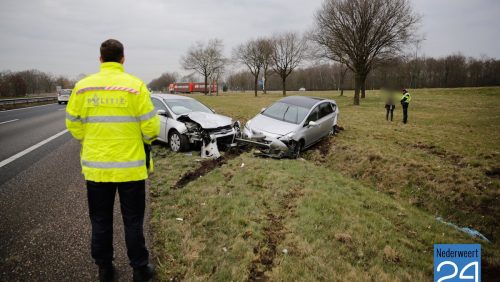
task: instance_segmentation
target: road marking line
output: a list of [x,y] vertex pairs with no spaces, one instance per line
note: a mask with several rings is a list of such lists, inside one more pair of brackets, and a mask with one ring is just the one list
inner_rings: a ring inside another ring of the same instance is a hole
[[17,109],[5,110],[0,110],[0,113],[13,111],[22,110],[34,108],[39,107],[48,106],[55,105],[55,103],[50,103],[52,104],[38,105],[39,106],[26,107]]
[[68,132],[68,130],[66,129],[62,131],[38,143],[14,155],[0,162],[0,168],[21,157],[48,143],[53,140],[62,135]]
[[12,122],[19,120],[20,119],[15,119],[11,120],[2,122],[0,122],[0,126],[2,124],[4,124]]
[[56,111],[62,111],[67,109],[65,108],[61,108],[63,109],[59,109]]

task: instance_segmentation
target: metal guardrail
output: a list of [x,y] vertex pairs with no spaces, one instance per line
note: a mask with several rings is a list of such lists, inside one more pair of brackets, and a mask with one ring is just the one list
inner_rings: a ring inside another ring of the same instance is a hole
[[57,101],[57,97],[32,97],[28,98],[22,98],[4,99],[0,99],[0,106],[5,105],[11,105],[20,104],[33,103],[49,101]]

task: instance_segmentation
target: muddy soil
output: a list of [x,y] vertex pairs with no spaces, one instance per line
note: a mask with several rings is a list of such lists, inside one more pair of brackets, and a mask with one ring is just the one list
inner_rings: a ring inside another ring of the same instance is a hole
[[[264,238],[254,249],[254,253],[258,257],[253,260],[249,268],[249,272],[248,281],[269,281],[269,277],[265,274],[273,269],[275,257],[279,254],[278,246],[284,239],[288,231],[284,227],[283,222],[295,212],[296,202],[297,198],[303,195],[303,192],[298,188],[294,188],[280,200],[280,206],[278,211],[269,211],[266,216],[267,218],[267,225],[264,229]],[[268,206],[264,203],[264,207],[269,210]]]
[[439,157],[442,159],[449,161],[452,165],[462,168],[467,166],[468,165],[462,156],[455,154],[449,152],[441,148],[434,146],[436,145],[431,145],[419,142],[415,143],[417,144],[413,144],[413,147],[419,149],[423,150],[431,154]]
[[225,164],[230,160],[235,158],[242,154],[242,153],[246,151],[242,148],[236,147],[237,148],[232,148],[226,151],[220,158],[216,159],[210,159],[202,161],[200,167],[199,167],[193,171],[190,171],[184,174],[175,184],[172,188],[175,189],[180,189],[184,187],[191,182],[194,181],[200,177],[205,175],[217,168]]
[[499,179],[500,177],[500,167],[496,167],[491,169],[490,169],[485,172],[485,175],[491,178],[494,178]]

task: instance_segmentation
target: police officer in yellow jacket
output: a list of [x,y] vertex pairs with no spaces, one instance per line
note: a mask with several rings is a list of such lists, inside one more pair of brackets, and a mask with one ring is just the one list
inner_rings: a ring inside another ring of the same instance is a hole
[[100,281],[112,281],[114,273],[113,261],[113,207],[116,191],[118,191],[125,230],[125,238],[130,265],[134,268],[134,281],[147,281],[153,276],[153,269],[149,262],[149,254],[145,244],[143,228],[145,205],[145,180],[148,176],[146,153],[145,149],[159,134],[160,124],[144,81],[124,72],[124,57],[123,46],[118,40],[110,39],[102,43],[100,49],[100,72],[86,77],[78,82],[73,90],[66,112],[66,126],[73,136],[81,142],[81,166],[87,185],[88,204],[92,228],[91,249],[92,256],[99,268]]
[[403,89],[403,94],[400,101],[403,109],[403,123],[406,124],[408,119],[408,107],[411,100],[411,96],[409,92],[405,89]]

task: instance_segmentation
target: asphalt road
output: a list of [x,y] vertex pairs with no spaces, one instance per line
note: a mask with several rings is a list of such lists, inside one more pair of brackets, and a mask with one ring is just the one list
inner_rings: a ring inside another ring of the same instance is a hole
[[[97,268],[93,263],[90,256],[90,221],[88,217],[86,191],[79,161],[80,144],[66,132],[51,141],[16,159],[0,168],[0,281],[97,281]],[[48,105],[11,111],[0,112],[0,163],[5,160],[50,137],[65,130],[64,118],[65,114],[65,105]],[[118,281],[131,281],[131,269],[128,265],[124,241],[123,227],[117,198],[115,205],[114,233],[115,263],[118,274]]]

